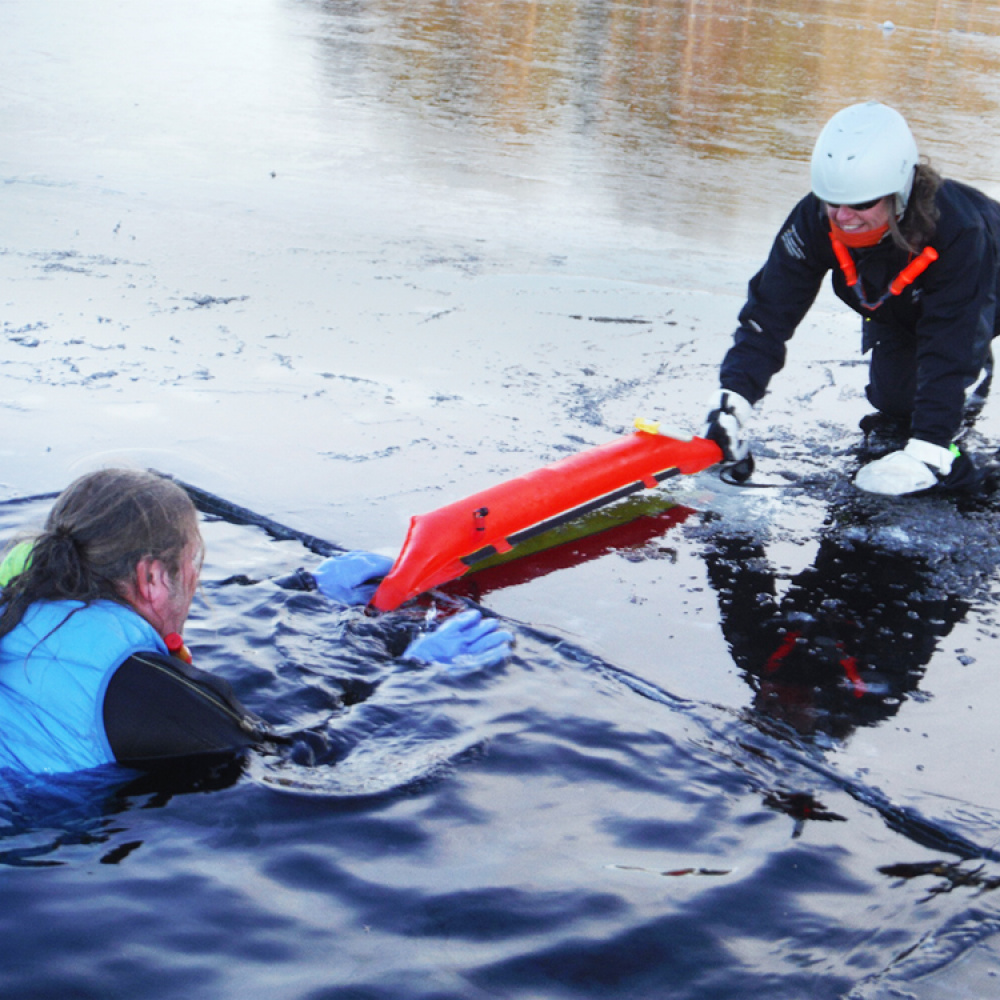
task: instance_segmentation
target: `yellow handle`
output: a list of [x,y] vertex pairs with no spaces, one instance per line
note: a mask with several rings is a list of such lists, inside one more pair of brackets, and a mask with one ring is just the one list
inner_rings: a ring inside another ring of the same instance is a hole
[[660,423],[640,417],[634,419],[634,425],[637,430],[646,433],[654,435],[659,433]]

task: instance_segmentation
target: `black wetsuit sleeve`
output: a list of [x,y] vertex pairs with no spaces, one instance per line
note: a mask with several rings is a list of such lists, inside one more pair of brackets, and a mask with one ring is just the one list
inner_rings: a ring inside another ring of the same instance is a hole
[[234,752],[244,749],[266,738],[266,727],[240,704],[227,683],[175,658],[157,653],[139,653],[130,657],[114,672],[105,694],[103,712],[106,735],[115,757],[120,763],[136,765],[151,764],[174,758]]
[[292,573],[284,576],[272,579],[272,582],[283,589],[303,591],[314,591],[318,589],[315,577],[310,572],[303,568],[299,568]]
[[[299,591],[314,591],[318,589],[315,577],[307,569],[300,568],[282,577],[271,578],[270,582],[283,589]],[[219,582],[219,586],[233,585],[246,586],[256,585],[262,581],[243,574],[238,574],[229,577]]]

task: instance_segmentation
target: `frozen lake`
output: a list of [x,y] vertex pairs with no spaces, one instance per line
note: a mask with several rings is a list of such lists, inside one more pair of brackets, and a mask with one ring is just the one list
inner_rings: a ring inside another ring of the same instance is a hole
[[[316,536],[394,554],[412,516],[629,431],[636,415],[697,431],[749,279],[808,180],[808,155],[821,124],[841,106],[875,96],[906,114],[924,151],[942,171],[999,196],[1000,12],[976,2],[696,3],[192,0],[5,0],[0,38],[2,391],[1,501],[59,490],[79,472],[118,461],[157,468]],[[846,486],[866,407],[857,321],[824,292],[753,424],[760,481],[811,480],[807,489],[737,491],[705,473],[662,491],[677,513],[568,566],[481,590],[481,602],[521,628],[515,663],[497,678],[439,694],[381,662],[369,668],[357,638],[331,676],[326,739],[338,749],[311,761],[259,759],[233,786],[156,808],[101,811],[78,842],[10,819],[12,859],[36,848],[61,867],[5,872],[18,953],[0,961],[3,995],[152,996],[266,994],[275,997],[854,997],[990,995],[1000,911],[981,882],[997,875],[996,710],[996,504],[862,502]],[[240,676],[219,637],[232,627],[236,649],[273,649],[240,690],[257,712],[305,732],[323,711],[279,685],[283,656],[304,688],[309,655],[359,626],[349,615],[326,635],[316,622],[210,585],[234,572],[265,576],[309,555],[215,526],[208,533],[210,582],[190,635],[208,663]],[[818,674],[783,689],[766,675],[789,620],[810,621],[802,641],[833,650]],[[378,682],[366,710],[415,714],[414,732],[397,742],[337,701],[347,675]],[[973,870],[986,855],[978,883],[926,898],[935,878],[892,879],[877,868],[940,859]],[[239,952],[222,931],[244,908],[255,928],[282,927],[258,955]],[[986,457],[1000,445],[996,400],[980,418],[973,444]],[[203,932],[196,944],[164,929],[185,898]],[[7,537],[45,505],[7,505],[1,522]],[[133,907],[140,914],[119,954],[107,943]],[[870,674],[866,701],[842,665],[853,656]],[[795,819],[812,794],[836,820]],[[730,873],[670,881],[657,873],[690,869]],[[915,815],[956,840],[922,837]],[[68,909],[98,882],[100,901]]]

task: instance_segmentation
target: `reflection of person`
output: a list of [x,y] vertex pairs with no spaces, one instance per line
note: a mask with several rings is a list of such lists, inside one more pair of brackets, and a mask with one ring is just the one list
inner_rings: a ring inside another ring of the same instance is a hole
[[967,489],[981,479],[970,459],[956,445],[966,405],[983,405],[992,369],[991,340],[1000,333],[1000,206],[977,190],[953,180],[945,180],[919,157],[916,143],[902,115],[881,103],[867,102],[838,111],[821,131],[811,158],[812,191],[797,204],[785,222],[762,269],[752,278],[734,339],[720,370],[721,389],[713,400],[704,433],[718,442],[729,462],[741,461],[748,452],[743,427],[773,376],[785,365],[786,343],[811,306],[829,270],[835,294],[863,317],[862,351],[872,351],[867,396],[878,412],[862,421],[862,427],[898,428],[897,450],[862,468],[854,482],[868,492],[899,496],[936,487]]
[[[192,667],[181,635],[199,579],[203,548],[195,506],[180,486],[149,472],[106,470],[81,477],[58,497],[39,536],[12,551],[0,571],[4,588],[0,601],[0,766],[24,772],[68,773],[114,762],[142,766],[172,758],[242,749],[266,737],[267,727],[243,708],[224,682]],[[472,610],[413,640],[403,656],[422,662],[472,661],[475,666],[499,662],[508,653],[510,636]],[[353,552],[327,559],[312,572],[300,571],[279,584],[318,590],[341,603],[364,603],[376,588],[372,578],[386,573],[392,560],[369,553]]]
[[756,693],[755,707],[806,735],[822,732],[841,739],[858,725],[874,725],[895,713],[907,692],[915,689],[937,643],[966,613],[969,605],[958,598],[928,592],[929,572],[920,560],[864,542],[823,537],[813,564],[795,576],[779,597],[778,575],[768,563],[764,545],[746,534],[717,538],[706,558],[708,577],[718,596],[722,628],[735,661]]

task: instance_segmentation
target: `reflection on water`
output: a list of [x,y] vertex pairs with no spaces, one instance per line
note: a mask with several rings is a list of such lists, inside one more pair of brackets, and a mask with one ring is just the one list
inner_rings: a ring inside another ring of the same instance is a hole
[[735,659],[755,693],[755,709],[787,723],[804,736],[819,732],[843,740],[858,725],[876,725],[894,714],[917,685],[938,644],[969,611],[970,601],[935,591],[928,560],[921,556],[888,551],[861,539],[823,537],[812,565],[795,575],[779,596],[777,571],[768,562],[766,544],[752,537],[719,535],[706,557],[710,583],[718,591],[722,628]]
[[718,220],[758,215],[744,200],[773,202],[772,215],[783,215],[793,192],[805,190],[809,150],[824,120],[843,105],[874,96],[896,106],[909,118],[924,147],[949,171],[971,182],[996,181],[997,141],[995,129],[983,135],[982,116],[997,111],[996,75],[1000,67],[1000,11],[992,3],[933,0],[888,6],[868,0],[806,0],[797,6],[772,0],[585,2],[570,0],[476,2],[373,0],[363,3],[325,3],[322,34],[330,87],[340,99],[380,102],[379,127],[385,129],[391,111],[408,156],[430,169],[482,170],[507,175],[543,177],[583,189],[602,188],[619,213],[673,229],[704,228],[704,213]]

